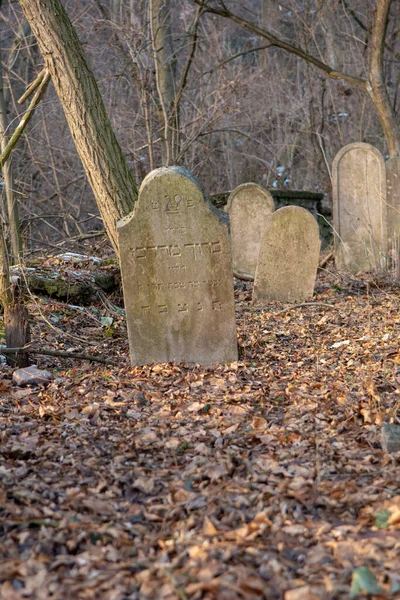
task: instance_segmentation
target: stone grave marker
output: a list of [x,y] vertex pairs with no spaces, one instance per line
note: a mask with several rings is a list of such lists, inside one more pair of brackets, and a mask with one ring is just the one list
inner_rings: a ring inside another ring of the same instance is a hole
[[140,187],[138,200],[133,212],[118,223],[122,278],[132,365],[171,361],[209,364],[237,360],[237,347],[231,255],[228,218],[225,214],[214,208],[202,192],[196,179],[185,169],[178,167],[156,169],[148,174]]
[[395,157],[386,161],[387,198],[387,205],[388,249],[391,254],[393,259],[398,261],[400,252],[400,157]]
[[240,273],[245,273],[254,276],[256,268],[261,238],[264,231],[266,221],[270,215],[274,210],[274,202],[270,193],[261,186],[254,183],[245,183],[234,189],[229,196],[226,209],[230,217],[231,229],[232,251],[233,268]]
[[253,294],[253,304],[273,301],[292,302],[303,301],[313,295],[319,257],[320,244],[318,223],[311,213],[304,208],[293,206],[289,206],[279,209],[270,215],[261,241],[258,265],[256,270]]
[[369,144],[358,142],[346,146],[340,150],[334,159],[332,169],[333,191],[333,219],[335,238],[335,263],[338,270],[354,272],[374,270],[384,265],[387,251],[387,224],[386,175],[384,159],[379,151]]

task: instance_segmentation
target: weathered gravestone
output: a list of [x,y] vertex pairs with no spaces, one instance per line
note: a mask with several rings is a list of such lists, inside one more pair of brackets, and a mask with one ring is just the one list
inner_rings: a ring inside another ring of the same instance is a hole
[[232,255],[233,267],[236,271],[254,276],[256,268],[261,238],[264,231],[266,221],[274,210],[274,202],[270,193],[261,186],[254,183],[245,183],[234,189],[229,196],[226,209],[230,217],[232,246]]
[[387,248],[387,223],[386,176],[384,159],[379,151],[367,143],[354,143],[346,146],[339,151],[334,160],[332,168],[333,186],[333,218],[335,238],[335,264],[338,269],[352,272],[369,271],[383,266],[386,258]]
[[204,364],[237,360],[237,345],[230,243],[227,216],[213,207],[203,193],[194,177],[183,168],[172,167],[153,170],[144,180],[139,191],[139,197],[133,213],[118,222],[118,229],[122,277],[132,365],[156,362],[180,361]]
[[393,259],[398,261],[399,257],[400,247],[400,157],[395,157],[386,161],[387,200],[387,213],[388,235],[388,249]]
[[319,230],[318,223],[311,213],[304,208],[293,206],[289,206],[277,210],[270,216],[265,228],[265,232],[261,241],[258,265],[256,271],[253,295],[253,302],[258,303],[274,301],[291,302],[302,301],[313,295],[318,263],[320,247]]

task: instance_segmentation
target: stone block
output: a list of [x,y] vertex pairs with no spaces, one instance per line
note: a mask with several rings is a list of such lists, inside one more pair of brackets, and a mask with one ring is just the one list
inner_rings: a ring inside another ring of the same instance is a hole
[[317,221],[310,212],[303,208],[294,206],[289,206],[277,210],[269,217],[261,243],[258,263],[256,271],[253,295],[253,303],[264,303],[273,301],[292,302],[301,302],[313,295],[319,257],[320,247],[319,230]]
[[47,385],[53,379],[53,375],[48,371],[40,369],[33,365],[31,366],[15,370],[13,373],[13,382],[20,387],[30,386]]
[[185,169],[178,167],[155,169],[145,178],[140,188],[138,201],[133,212],[118,223],[122,278],[132,365],[171,361],[206,364],[237,360],[237,345],[230,241],[227,216],[213,206],[204,195],[196,179]]

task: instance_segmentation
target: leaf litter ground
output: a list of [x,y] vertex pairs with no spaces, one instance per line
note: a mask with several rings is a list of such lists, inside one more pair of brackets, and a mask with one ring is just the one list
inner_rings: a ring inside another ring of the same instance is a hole
[[110,358],[119,366],[35,356],[37,366],[51,370],[55,378],[47,388],[23,389],[11,385],[11,369],[3,366],[0,390],[0,598],[140,600],[211,599],[228,600],[256,598],[294,600],[341,599],[369,592],[376,597],[400,597],[400,457],[385,454],[380,447],[380,426],[383,421],[398,423],[400,399],[398,291],[360,279],[342,281],[333,272],[320,274],[313,302],[295,308],[276,303],[261,311],[251,306],[251,283],[235,284],[240,358],[237,363],[207,368],[168,364],[130,368],[125,323],[109,302],[82,309],[43,298],[31,303],[35,347],[84,352]]

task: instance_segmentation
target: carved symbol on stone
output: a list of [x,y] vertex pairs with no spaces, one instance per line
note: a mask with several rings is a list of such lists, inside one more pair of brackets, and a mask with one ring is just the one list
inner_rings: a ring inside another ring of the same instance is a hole
[[147,251],[145,247],[136,247],[135,250],[135,258],[139,259],[144,258],[146,257]]
[[200,302],[198,302],[196,307],[198,311],[201,311],[205,310],[203,308],[203,304]]
[[218,253],[222,251],[221,246],[219,241],[215,242],[212,242],[211,245],[211,252],[214,253]]
[[160,206],[158,201],[156,200],[151,200],[151,205],[153,210],[158,210]]
[[220,301],[213,301],[212,305],[213,309],[214,310],[218,310],[218,311],[222,309],[222,305]]
[[172,199],[167,196],[164,197],[168,200],[167,201],[166,212],[171,213],[180,213],[181,209],[181,204],[182,198],[178,195],[176,195],[174,199]]
[[178,312],[188,312],[188,305],[185,303],[178,303]]
[[168,311],[168,309],[166,305],[158,305],[158,311],[160,314],[163,313],[167,313]]
[[150,311],[150,306],[141,306],[141,308],[142,312],[147,313],[145,312],[149,313]]

